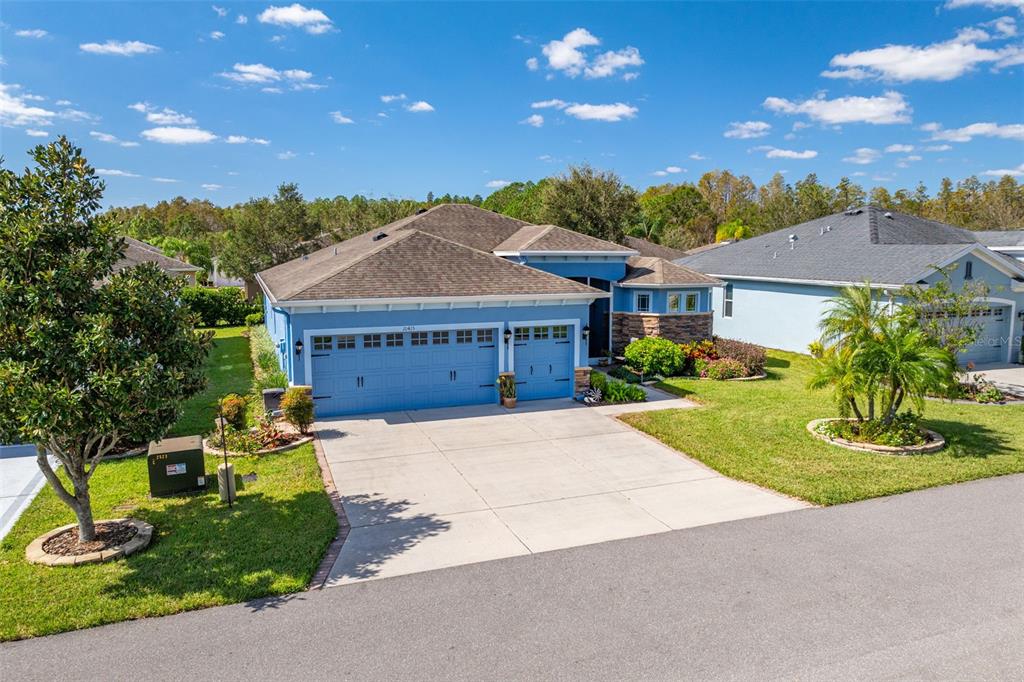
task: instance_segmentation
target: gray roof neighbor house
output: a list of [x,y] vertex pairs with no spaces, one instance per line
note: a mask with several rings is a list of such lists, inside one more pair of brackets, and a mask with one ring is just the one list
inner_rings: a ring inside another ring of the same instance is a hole
[[194,279],[196,273],[200,272],[204,269],[172,257],[167,256],[157,247],[133,238],[125,236],[124,239],[126,243],[124,258],[114,265],[114,270],[118,271],[138,265],[145,262],[154,263],[163,271],[173,276],[189,276]]
[[[883,285],[900,285],[917,282],[937,266],[943,266],[974,250],[987,251],[972,232],[938,222],[870,206],[820,218],[780,230],[689,255],[674,261],[715,277],[725,277],[841,284],[868,281]],[[1011,266],[1024,275],[1024,271],[1011,262]]]

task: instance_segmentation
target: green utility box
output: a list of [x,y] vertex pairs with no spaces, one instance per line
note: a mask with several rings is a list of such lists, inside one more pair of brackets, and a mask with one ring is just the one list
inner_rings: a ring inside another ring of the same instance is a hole
[[168,438],[158,442],[151,442],[148,451],[148,466],[150,489],[150,494],[155,497],[159,497],[205,490],[206,486],[205,463],[201,436],[186,436],[184,437]]

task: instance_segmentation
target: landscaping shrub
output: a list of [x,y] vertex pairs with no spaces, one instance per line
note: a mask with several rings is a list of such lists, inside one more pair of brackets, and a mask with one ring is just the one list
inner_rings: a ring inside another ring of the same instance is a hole
[[245,316],[245,326],[249,328],[264,324],[264,316],[263,312],[255,312],[249,314]]
[[214,288],[197,286],[184,287],[181,292],[181,301],[198,315],[203,326],[212,327],[222,324],[235,325],[241,325],[245,322],[248,315],[261,312],[259,306],[248,302],[244,297],[241,289],[233,287]]
[[909,411],[897,415],[889,425],[882,420],[849,421],[843,420],[825,422],[818,428],[824,433],[833,438],[840,438],[854,442],[861,442],[894,447],[924,444],[925,438],[920,426],[920,416]]
[[709,340],[701,340],[680,344],[680,348],[684,356],[684,360],[681,374],[685,376],[700,376],[700,371],[697,367],[699,361],[703,361],[701,364],[701,369],[705,366],[708,361],[718,359],[719,356],[714,343]]
[[682,370],[685,357],[681,348],[675,343],[667,339],[658,337],[645,337],[632,342],[626,348],[624,353],[627,364],[632,368],[646,377],[657,375],[667,377],[676,375]]
[[761,346],[731,339],[717,338],[714,343],[719,358],[724,358],[738,361],[744,368],[745,372],[744,376],[757,376],[764,373],[767,359],[766,350]]
[[628,383],[640,383],[640,377],[634,372],[623,366],[616,366],[609,370],[608,374],[613,377],[624,381]]
[[286,390],[281,402],[281,409],[285,419],[303,434],[307,434],[314,419],[314,408],[312,398],[305,389],[294,387]]
[[597,371],[592,371],[590,379],[591,388],[598,390],[603,394],[609,379],[605,373]]
[[737,360],[726,358],[719,358],[721,359],[709,361],[700,376],[715,380],[724,380],[744,377],[748,375],[742,363]]
[[694,360],[694,366],[692,376],[702,377],[706,376],[706,370],[711,361],[703,358],[698,358]]
[[634,384],[630,384],[616,380],[608,380],[605,386],[602,390],[604,401],[610,403],[641,402],[646,400],[646,394],[641,386]]
[[220,409],[226,423],[237,429],[243,429],[246,425],[246,413],[247,405],[245,399],[241,396],[237,394],[229,394],[220,401]]

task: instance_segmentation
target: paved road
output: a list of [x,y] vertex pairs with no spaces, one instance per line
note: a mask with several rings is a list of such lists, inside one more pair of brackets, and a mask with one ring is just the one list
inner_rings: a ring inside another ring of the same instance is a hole
[[1024,477],[1016,475],[827,509],[813,509],[344,586],[282,600],[224,607],[0,646],[0,677],[7,679],[378,679],[641,678],[738,679],[1023,679],[1024,663]]

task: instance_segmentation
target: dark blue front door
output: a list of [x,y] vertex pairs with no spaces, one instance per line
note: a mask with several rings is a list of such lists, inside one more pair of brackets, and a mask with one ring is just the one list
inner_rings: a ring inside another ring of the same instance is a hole
[[565,325],[518,327],[514,329],[514,369],[516,377],[518,399],[523,400],[572,396],[572,376],[573,370],[571,328]]

